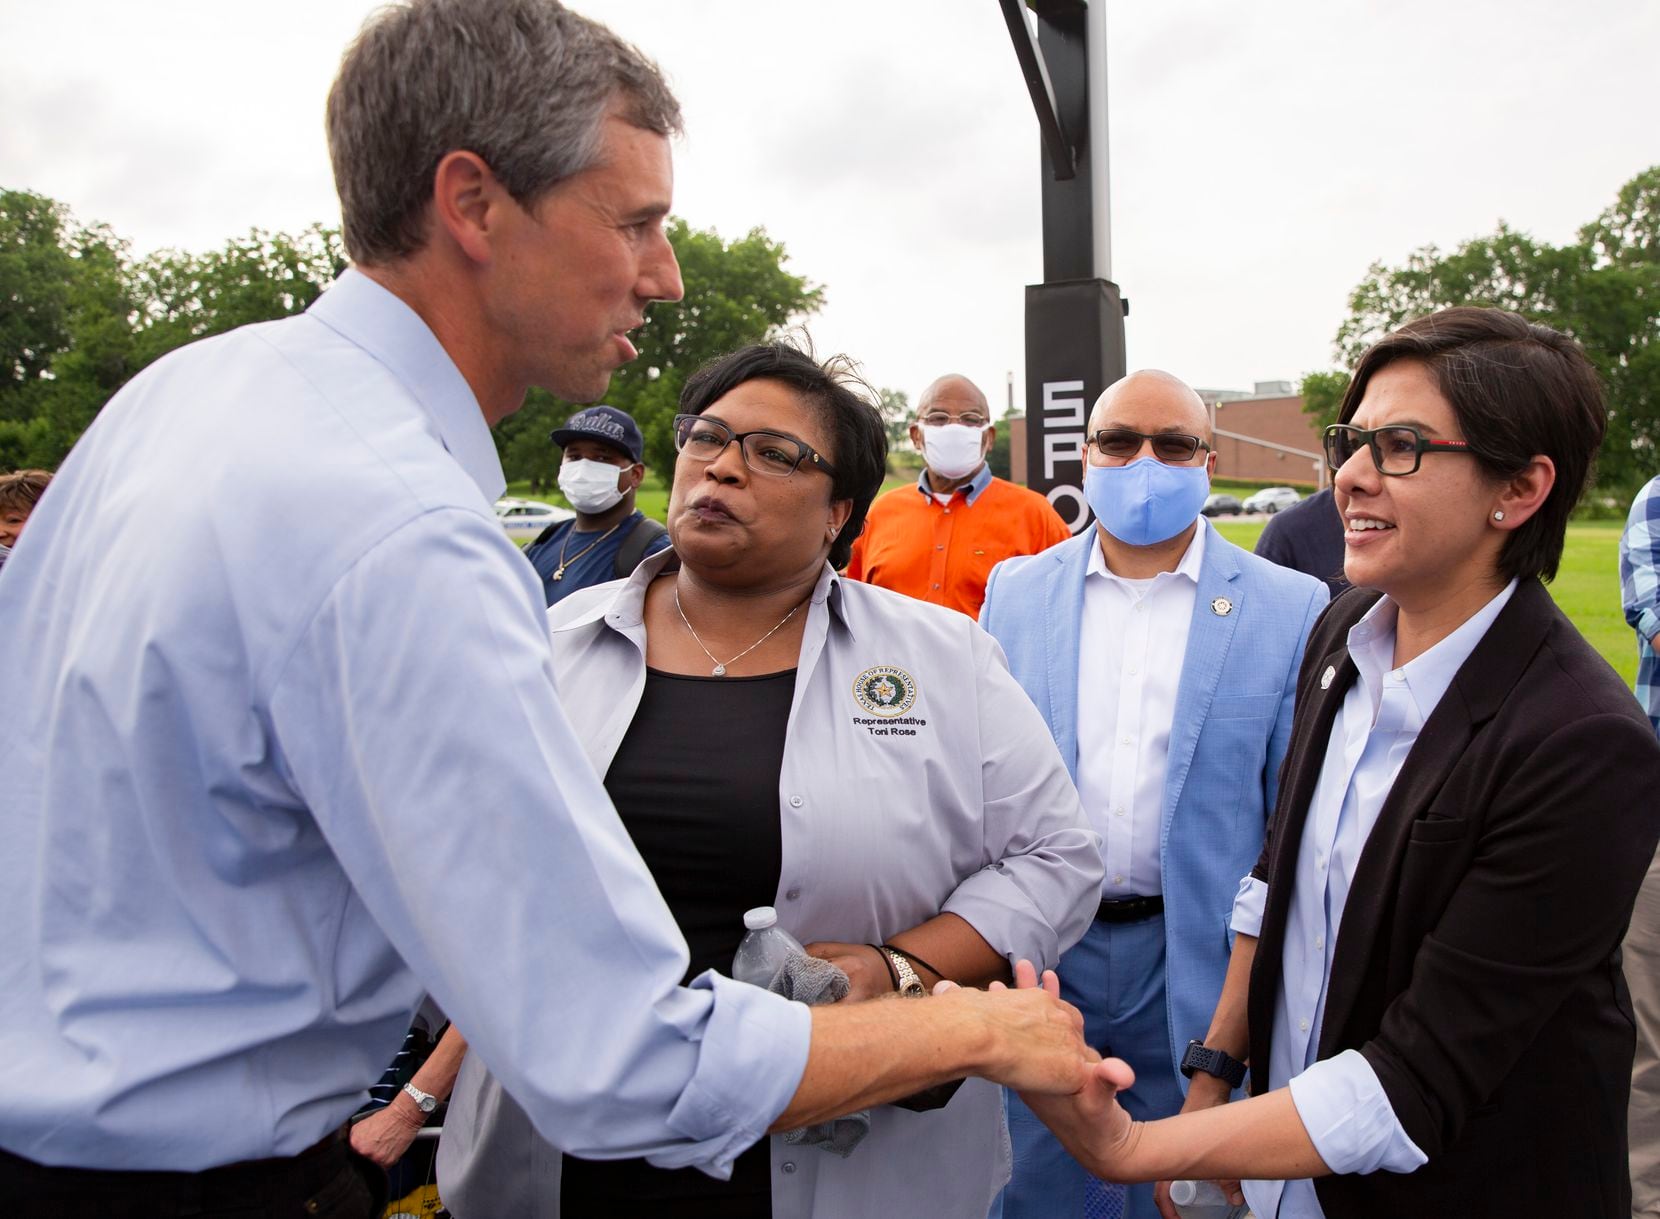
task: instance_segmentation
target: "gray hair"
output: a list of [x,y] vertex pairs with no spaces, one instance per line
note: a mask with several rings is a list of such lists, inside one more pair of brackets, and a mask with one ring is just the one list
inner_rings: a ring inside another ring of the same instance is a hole
[[681,131],[680,107],[654,63],[605,27],[571,12],[555,0],[411,0],[382,9],[370,18],[346,52],[327,101],[326,124],[335,180],[342,207],[344,244],[354,262],[373,265],[407,256],[421,248],[434,174],[444,155],[460,149],[478,154],[520,205],[530,206],[557,183],[594,165],[600,156],[604,121],[611,113],[644,130],[667,136]]

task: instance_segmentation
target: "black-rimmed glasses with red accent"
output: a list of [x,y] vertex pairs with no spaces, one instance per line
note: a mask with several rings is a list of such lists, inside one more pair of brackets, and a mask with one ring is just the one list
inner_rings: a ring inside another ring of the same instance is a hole
[[1405,476],[1417,472],[1425,453],[1468,453],[1471,446],[1466,442],[1428,438],[1414,425],[1390,425],[1369,430],[1342,424],[1327,426],[1323,435],[1323,446],[1328,467],[1336,473],[1363,445],[1369,449],[1376,469],[1385,476]]

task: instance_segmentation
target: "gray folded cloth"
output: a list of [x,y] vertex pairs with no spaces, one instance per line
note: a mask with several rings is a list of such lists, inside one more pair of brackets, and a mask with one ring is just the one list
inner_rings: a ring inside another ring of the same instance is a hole
[[[830,962],[803,954],[791,954],[768,988],[787,999],[802,1002],[810,1006],[838,1001],[849,993],[850,983],[844,971]],[[871,1121],[869,1110],[862,1110],[830,1121],[787,1132],[782,1136],[787,1144],[807,1146],[814,1145],[845,1158],[870,1131]]]

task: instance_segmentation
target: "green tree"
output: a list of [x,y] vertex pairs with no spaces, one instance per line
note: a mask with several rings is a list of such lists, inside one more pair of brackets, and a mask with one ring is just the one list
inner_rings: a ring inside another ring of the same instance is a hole
[[134,370],[131,335],[136,306],[127,274],[127,249],[105,226],[78,225],[64,205],[29,191],[0,190],[0,415],[0,469],[56,465],[107,398]]
[[202,255],[163,250],[135,263],[126,244],[103,225],[79,225],[64,205],[29,191],[0,191],[0,407],[0,468],[57,465],[110,397],[144,366],[182,344],[251,322],[269,320],[303,310],[346,265],[337,233],[316,225],[295,236],[257,231]]
[[1337,332],[1336,355],[1350,367],[1371,343],[1408,320],[1445,307],[1464,304],[1504,307],[1568,332],[1579,340],[1606,384],[1610,428],[1599,461],[1598,482],[1602,487],[1626,488],[1653,473],[1660,436],[1660,169],[1659,165],[1641,172],[1621,189],[1612,205],[1580,230],[1575,242],[1556,248],[1500,223],[1493,235],[1468,240],[1447,254],[1430,245],[1414,251],[1399,268],[1376,263],[1349,297],[1350,315]]
[[1021,414],[1011,411],[998,420],[992,446],[987,456],[987,463],[993,476],[1005,479],[1013,479],[1014,475],[1011,468],[1011,432],[1010,423],[1014,420],[1024,418]]
[[1311,372],[1303,377],[1299,387],[1299,393],[1303,399],[1302,409],[1319,431],[1336,422],[1343,397],[1351,380],[1349,373],[1342,371]]
[[[784,269],[785,247],[757,228],[728,244],[713,230],[694,230],[681,218],[673,218],[667,230],[681,268],[686,293],[680,302],[652,304],[642,327],[633,335],[640,356],[614,374],[604,401],[631,413],[642,428],[648,465],[665,476],[674,462],[672,421],[686,377],[710,360],[747,344],[763,340],[819,310],[824,300],[823,289]],[[509,481],[529,480],[536,487],[551,484],[560,457],[547,435],[578,407],[538,390],[528,396],[524,407],[496,428],[497,446]]]

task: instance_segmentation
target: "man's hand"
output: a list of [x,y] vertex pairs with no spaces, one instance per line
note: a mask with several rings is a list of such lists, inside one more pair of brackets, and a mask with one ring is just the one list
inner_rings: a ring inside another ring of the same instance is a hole
[[[1105,1180],[1125,1179],[1120,1167],[1126,1164],[1138,1138],[1139,1128],[1116,1101],[1117,1092],[1133,1085],[1135,1075],[1127,1063],[1115,1058],[1103,1060],[1085,1045],[1089,1057],[1096,1060],[1085,1067],[1075,1089],[1036,1089],[1019,1082],[1005,1081],[1058,1138],[1069,1153],[1093,1174]],[[1054,971],[1045,971],[1040,985],[1032,965],[1023,959],[1014,969],[1018,995],[1041,994],[1061,1005],[1074,1021],[1074,1035],[1082,1040],[1082,1014],[1060,1000],[1059,981]],[[994,992],[1005,989],[997,982],[989,988]]]
[[851,989],[840,1002],[856,1002],[892,994],[894,989],[887,963],[878,955],[880,951],[868,945],[836,942],[814,942],[804,946],[806,952],[811,956],[828,961],[842,970],[848,977]]
[[424,1123],[425,1115],[401,1093],[393,1102],[350,1126],[349,1138],[351,1149],[384,1169],[390,1169],[399,1161]]
[[[1188,1094],[1181,1111],[1183,1114],[1227,1104],[1231,1097],[1231,1090],[1226,1081],[1204,1073],[1195,1073],[1190,1082]],[[1155,1190],[1155,1203],[1163,1219],[1181,1219],[1169,1195],[1170,1181],[1159,1181]],[[1217,1180],[1215,1183],[1233,1206],[1245,1203],[1239,1180]]]

